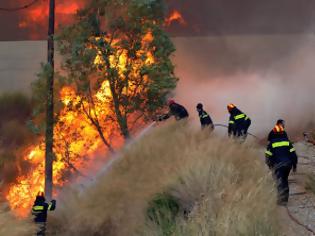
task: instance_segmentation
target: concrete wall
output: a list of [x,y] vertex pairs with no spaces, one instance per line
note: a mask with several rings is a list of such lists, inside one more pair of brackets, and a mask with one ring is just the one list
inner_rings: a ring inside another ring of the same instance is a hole
[[26,42],[22,41],[20,42],[0,42],[0,92],[7,91],[12,91],[16,90],[29,91],[31,81],[36,80],[36,75],[40,69],[40,63],[46,61],[46,42],[42,41],[28,41]]
[[[173,39],[177,49],[176,56],[173,60],[177,66],[177,72],[181,79],[210,79],[214,76],[233,74],[246,71],[262,71],[273,68],[277,70],[276,64],[286,59],[299,48],[304,44],[306,37],[309,42],[315,41],[315,37],[307,35],[250,35],[252,36],[204,37],[179,37]],[[0,42],[0,92],[4,91],[21,90],[28,91],[31,82],[35,79],[40,67],[40,63],[46,61],[46,41],[20,41],[18,42]]]

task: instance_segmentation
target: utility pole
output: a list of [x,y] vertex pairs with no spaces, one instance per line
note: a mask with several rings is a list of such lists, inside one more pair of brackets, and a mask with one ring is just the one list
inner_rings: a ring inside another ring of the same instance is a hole
[[47,89],[46,126],[46,137],[45,142],[46,146],[45,153],[45,194],[47,199],[50,200],[52,199],[53,182],[53,161],[54,157],[53,148],[54,123],[54,98],[53,94],[54,90],[54,42],[55,20],[55,0],[50,0],[49,7],[48,42],[48,63],[50,66],[50,72],[47,79]]

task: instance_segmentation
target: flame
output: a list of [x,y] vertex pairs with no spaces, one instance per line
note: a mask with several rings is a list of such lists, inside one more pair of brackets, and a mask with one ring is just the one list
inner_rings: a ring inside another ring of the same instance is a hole
[[[45,29],[47,28],[49,11],[49,6],[48,1],[40,1],[38,4],[34,5],[28,9],[20,12],[18,26],[21,29],[25,29],[29,30],[31,39],[36,39],[41,38],[40,35],[39,28]],[[86,1],[78,0],[70,0],[72,1],[66,0],[68,1],[57,1],[56,6],[55,12],[56,16],[55,21],[56,19],[56,28],[58,29],[59,25],[69,24],[69,23],[73,22],[74,15],[78,12],[77,11],[83,7]]]
[[[89,163],[93,163],[96,157],[95,153],[104,150],[102,141],[99,136],[98,132],[89,119],[84,113],[82,109],[88,106],[87,102],[71,86],[66,86],[61,89],[59,96],[59,100],[63,103],[64,107],[58,114],[58,121],[54,128],[54,149],[55,157],[53,165],[53,177],[55,189],[54,195],[58,194],[58,190],[70,183],[69,175],[89,169]],[[24,217],[28,215],[32,204],[38,192],[43,191],[45,178],[45,168],[44,164],[45,156],[45,146],[43,138],[38,144],[28,148],[24,157],[31,165],[31,169],[28,174],[19,176],[15,184],[10,187],[6,197],[12,210],[16,212],[18,216]],[[115,135],[115,141],[118,142],[119,138],[118,128],[115,128],[115,124],[111,124],[105,123],[106,117],[113,112],[110,108],[112,96],[109,83],[106,79],[101,85],[99,89],[93,96],[95,103],[94,107],[90,111],[92,115],[99,117],[105,135],[107,139]],[[132,76],[139,77],[140,68],[143,63],[150,64],[155,62],[153,54],[147,47],[155,39],[149,30],[142,39],[142,47],[136,53],[139,59],[134,63],[131,70]],[[124,79],[128,64],[127,50],[119,47],[121,39],[116,39],[112,41],[117,50],[114,55],[109,56],[110,67],[118,69],[120,79]],[[94,61],[95,66],[101,66],[104,62],[101,50],[99,51]],[[139,89],[139,85],[128,84],[128,89],[124,93],[132,92],[136,93]],[[101,40],[101,38],[95,38],[91,40]],[[105,41],[109,39],[104,38]]]
[[[59,119],[54,131],[55,133],[54,139],[55,143],[54,147],[55,157],[53,168],[53,175],[54,183],[57,188],[62,186],[68,183],[68,179],[64,178],[65,170],[68,168],[70,172],[72,168],[80,169],[85,166],[84,164],[85,160],[81,157],[93,158],[93,154],[101,145],[101,141],[98,136],[97,132],[84,115],[83,115],[77,111],[69,111],[66,106],[59,115]],[[32,169],[28,175],[18,177],[17,184],[11,187],[6,197],[10,204],[11,209],[17,210],[18,215],[23,216],[27,215],[34,199],[35,199],[37,192],[43,191],[44,185],[44,169],[45,147],[43,142],[30,149],[24,158],[32,164]],[[74,103],[78,101],[78,97],[70,87],[64,87],[60,93],[61,101],[67,106],[70,101]]]
[[[49,9],[48,8],[48,4],[40,4],[29,9],[26,14],[22,17],[23,19],[22,21],[23,25],[28,25],[26,26],[35,25],[33,24],[38,25],[46,24],[48,20]],[[64,3],[60,3],[56,4],[56,8],[55,13],[57,17],[56,18],[57,22],[56,25],[58,25],[61,23],[60,20],[63,21],[62,15],[74,15],[80,8],[80,7],[79,3],[75,2],[62,2]]]
[[170,26],[173,22],[177,22],[181,24],[181,25],[185,25],[187,24],[181,13],[178,10],[174,10],[170,15],[165,21],[166,26]]

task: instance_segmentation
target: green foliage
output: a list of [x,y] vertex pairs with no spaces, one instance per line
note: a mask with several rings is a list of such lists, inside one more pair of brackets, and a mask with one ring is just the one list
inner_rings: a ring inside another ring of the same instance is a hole
[[29,117],[31,113],[31,103],[29,98],[25,95],[21,93],[5,93],[0,95],[0,126],[4,123],[12,120],[13,119],[18,121],[21,122],[25,121],[25,119]]
[[163,233],[163,235],[172,235],[175,225],[176,221],[176,217],[178,214],[180,209],[179,204],[175,198],[168,194],[164,193],[157,195],[150,203],[149,201],[149,206],[147,210],[147,215],[149,219],[159,227]]
[[40,72],[37,75],[37,80],[31,83],[32,93],[32,118],[27,123],[28,128],[35,134],[39,134],[44,132],[45,128],[46,107],[47,95],[47,81],[53,72],[55,79],[54,86],[54,108],[57,115],[62,106],[59,100],[59,88],[66,84],[65,78],[61,76],[58,72],[54,72],[50,64],[46,64],[42,63]]
[[34,136],[27,127],[26,123],[31,119],[32,109],[32,103],[30,98],[23,94],[19,93],[6,93],[0,95],[0,110],[1,114],[0,119],[0,178],[6,186],[7,182],[8,183],[14,182],[18,174],[28,169],[28,164],[22,157],[18,152],[21,147],[28,145],[34,140]]
[[26,95],[19,93],[6,93],[1,95],[0,96],[0,110],[1,114],[0,119],[0,148],[10,148],[18,146],[25,144],[27,139],[31,136],[26,126],[26,122],[30,119],[32,110],[32,104],[30,99]]
[[45,64],[41,63],[41,69],[37,76],[39,78],[31,84],[32,92],[32,100],[33,100],[35,104],[34,111],[34,116],[36,116],[44,112],[45,110],[45,103],[47,95],[47,79],[51,74],[53,72],[51,67],[49,64]]
[[[64,28],[58,38],[59,51],[64,57],[63,67],[67,72],[67,82],[74,86],[84,101],[88,102],[91,107],[96,106],[95,101],[91,101],[104,82],[108,82],[110,91],[112,96],[105,106],[111,110],[103,120],[114,120],[124,136],[127,137],[130,131],[131,117],[135,115],[145,120],[155,115],[164,106],[167,95],[176,87],[177,79],[174,74],[174,67],[170,58],[174,52],[175,48],[169,37],[162,28],[165,17],[165,2],[161,0],[123,0],[119,1],[109,0],[98,1],[94,0],[87,8],[80,12],[74,25]],[[149,34],[153,36],[152,40],[143,41]],[[98,57],[100,62],[95,64],[95,57]],[[155,62],[148,63],[152,56]],[[89,117],[95,120],[97,117]],[[124,64],[122,69],[122,59]]]
[[22,123],[16,120],[12,120],[4,123],[3,124],[0,129],[1,137],[1,145],[6,146],[4,147],[12,146],[19,147],[25,145],[28,141],[28,139],[32,136],[25,123]]

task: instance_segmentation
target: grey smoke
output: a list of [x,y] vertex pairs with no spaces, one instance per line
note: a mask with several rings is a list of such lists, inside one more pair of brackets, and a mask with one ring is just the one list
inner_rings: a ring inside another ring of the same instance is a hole
[[252,118],[253,122],[251,130],[262,137],[271,129],[278,118],[286,119],[289,131],[300,133],[306,128],[309,123],[314,121],[315,103],[313,96],[315,87],[314,75],[315,71],[315,58],[314,54],[315,46],[315,35],[249,35],[243,36],[208,37],[198,38],[178,38],[174,40],[177,47],[175,62],[177,66],[177,75],[181,78],[176,94],[177,100],[187,106],[196,120],[195,106],[197,102],[203,102],[215,121],[221,123],[226,123],[228,118],[226,107],[228,103],[233,102]]

